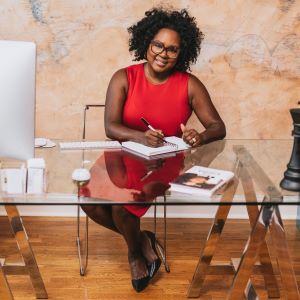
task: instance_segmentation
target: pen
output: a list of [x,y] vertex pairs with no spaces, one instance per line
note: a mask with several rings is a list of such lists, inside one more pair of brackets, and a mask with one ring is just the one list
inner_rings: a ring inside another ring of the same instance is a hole
[[151,130],[156,131],[150,124],[147,120],[142,117],[141,116],[141,121]]
[[[157,130],[153,128],[150,124],[145,118],[141,117],[140,119],[150,130],[157,131]],[[172,145],[178,147],[178,145],[174,143],[169,142],[164,138],[162,137],[163,142],[169,145]]]
[[[145,118],[141,117],[141,119],[140,119],[150,130],[157,131],[157,130],[153,128],[150,124]],[[161,139],[166,143],[169,143],[162,137]]]

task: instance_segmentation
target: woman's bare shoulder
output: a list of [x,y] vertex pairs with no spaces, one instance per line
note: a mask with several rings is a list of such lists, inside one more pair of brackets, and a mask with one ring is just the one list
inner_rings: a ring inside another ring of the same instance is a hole
[[205,88],[204,84],[202,83],[200,79],[193,74],[192,73],[188,73],[189,79],[189,85],[192,86],[196,86],[200,87]]
[[126,68],[122,68],[118,70],[112,75],[111,81],[112,80],[126,80],[127,82],[127,73]]
[[117,70],[112,76],[109,85],[109,89],[112,88],[122,88],[126,91],[127,91],[128,85],[127,75],[126,68],[124,68]]

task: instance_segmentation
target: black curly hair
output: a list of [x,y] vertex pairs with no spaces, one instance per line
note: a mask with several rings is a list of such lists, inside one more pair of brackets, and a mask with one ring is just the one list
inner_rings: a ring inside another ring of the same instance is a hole
[[150,42],[160,29],[165,28],[171,29],[179,33],[181,39],[180,52],[176,65],[175,65],[173,70],[184,71],[190,70],[190,64],[195,63],[200,52],[202,40],[204,36],[197,26],[195,19],[188,14],[187,10],[183,9],[180,11],[172,11],[161,8],[154,8],[145,12],[145,17],[135,24],[127,29],[130,35],[129,42],[129,51],[134,53],[134,61],[139,61],[145,59]]

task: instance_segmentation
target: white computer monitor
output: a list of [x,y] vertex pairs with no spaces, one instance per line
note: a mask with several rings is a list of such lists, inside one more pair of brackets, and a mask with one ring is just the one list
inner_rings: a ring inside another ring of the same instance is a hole
[[0,43],[0,157],[4,157],[25,160],[34,157],[34,139],[35,117],[35,85],[36,63],[36,45],[31,42],[13,41],[1,40]]

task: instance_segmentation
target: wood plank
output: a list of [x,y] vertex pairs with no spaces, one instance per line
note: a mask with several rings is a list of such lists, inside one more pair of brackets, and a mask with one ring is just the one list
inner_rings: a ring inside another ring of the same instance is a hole
[[[211,219],[168,219],[168,255],[171,271],[168,275],[161,267],[156,277],[146,290],[141,293],[136,293],[131,286],[130,275],[127,260],[127,251],[125,243],[120,236],[95,224],[90,221],[90,249],[87,275],[82,278],[79,274],[79,267],[75,243],[76,231],[76,218],[44,217],[22,217],[50,299],[64,300],[99,299],[177,299],[186,299],[186,292],[198,261],[198,257],[205,242],[211,223]],[[231,257],[239,257],[243,250],[250,228],[247,220],[228,220],[224,229],[224,234],[220,241],[220,246],[216,252],[216,260],[228,262]],[[208,275],[203,288],[204,296],[200,299],[209,299],[224,300],[232,279],[232,275]],[[16,246],[9,232],[9,226],[5,217],[0,217],[0,249],[1,257],[5,257],[7,263],[12,263],[19,260]],[[298,282],[300,281],[300,234],[296,228],[295,221],[284,222],[291,255]],[[7,277],[13,294],[16,300],[32,300],[36,298],[28,276],[14,276],[8,275]],[[263,277],[255,274],[251,279],[260,299],[267,299]],[[142,228],[152,230],[153,223],[151,219],[142,219]],[[159,220],[157,229],[160,236],[163,236],[163,223]],[[271,250],[271,259],[275,262],[274,254]],[[279,270],[275,270],[277,275]]]

